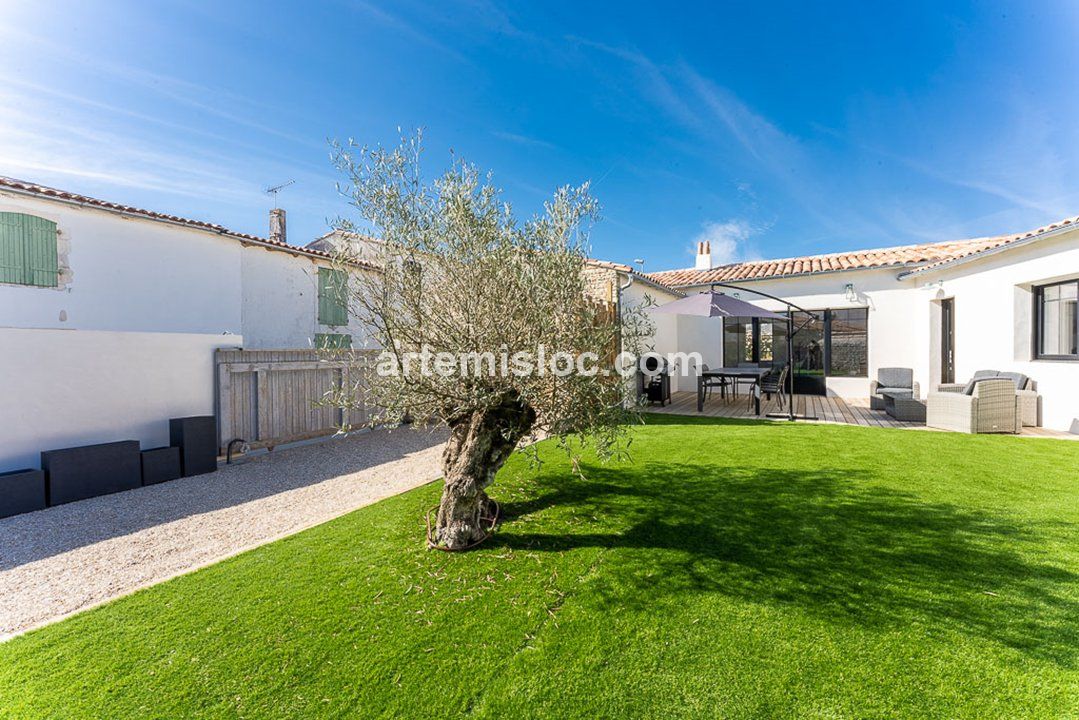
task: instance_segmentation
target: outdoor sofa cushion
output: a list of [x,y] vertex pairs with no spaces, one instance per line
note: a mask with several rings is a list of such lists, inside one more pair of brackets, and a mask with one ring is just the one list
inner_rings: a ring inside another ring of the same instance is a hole
[[896,393],[912,393],[912,388],[908,386],[906,387],[890,387],[878,386],[875,390],[875,394],[882,394],[887,392]]
[[913,369],[909,368],[878,368],[878,382],[882,389],[905,389],[910,390],[913,385]]
[[993,370],[978,370],[974,375],[972,379],[964,386],[963,394],[968,395],[972,395],[976,384],[980,381],[990,379],[1006,379],[1010,380],[1014,383],[1017,390],[1021,390],[1025,388],[1029,380],[1027,376],[1021,373],[1015,372],[1001,372]]
[[1018,372],[1000,372],[997,377],[1011,380],[1015,383],[1017,391],[1025,388],[1029,379],[1026,375]]
[[965,386],[962,392],[965,395],[972,395],[975,386],[980,380],[996,378],[1000,373],[996,370],[980,370],[975,372],[972,378]]

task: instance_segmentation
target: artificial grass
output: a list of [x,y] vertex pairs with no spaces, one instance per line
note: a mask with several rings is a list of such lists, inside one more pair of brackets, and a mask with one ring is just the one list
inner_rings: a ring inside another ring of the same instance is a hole
[[547,445],[538,471],[517,456],[502,471],[491,494],[503,504],[505,520],[497,536],[477,551],[453,555],[422,550],[422,512],[437,500],[438,485],[430,485],[0,645],[0,718],[345,717],[816,717],[1060,718],[1079,715],[1079,443],[820,425],[792,425],[655,416],[633,432],[633,464],[582,463],[586,479],[575,478],[564,455]]

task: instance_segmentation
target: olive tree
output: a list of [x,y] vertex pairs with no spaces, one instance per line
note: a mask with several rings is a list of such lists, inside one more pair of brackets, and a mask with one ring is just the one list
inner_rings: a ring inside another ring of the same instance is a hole
[[[434,542],[448,549],[463,549],[486,537],[483,522],[494,509],[486,491],[511,452],[536,437],[552,437],[572,454],[588,444],[605,457],[625,453],[625,425],[636,418],[636,399],[628,381],[614,370],[615,353],[624,348],[634,353],[649,327],[640,308],[618,314],[586,293],[587,233],[598,209],[586,185],[558,189],[537,216],[520,222],[489,176],[455,157],[442,175],[428,182],[420,172],[422,142],[419,133],[391,149],[334,143],[334,163],[348,180],[338,185],[364,224],[339,219],[334,226],[346,234],[374,238],[362,245],[365,260],[381,270],[352,276],[348,289],[349,311],[372,330],[374,343],[383,351],[375,368],[365,374],[365,402],[380,408],[379,423],[445,423],[450,432],[443,456],[444,487],[433,532]],[[341,244],[337,251],[342,264],[355,260],[356,244]],[[355,395],[347,388],[336,401],[347,406]]]

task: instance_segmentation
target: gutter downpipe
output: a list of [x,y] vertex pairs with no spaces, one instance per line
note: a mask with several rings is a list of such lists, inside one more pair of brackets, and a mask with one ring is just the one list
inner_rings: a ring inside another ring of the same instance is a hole
[[624,286],[616,283],[617,290],[616,293],[616,311],[618,322],[617,329],[618,347],[620,352],[624,351],[622,340],[622,298],[623,292],[633,285],[634,279],[632,270],[627,273],[627,280]]

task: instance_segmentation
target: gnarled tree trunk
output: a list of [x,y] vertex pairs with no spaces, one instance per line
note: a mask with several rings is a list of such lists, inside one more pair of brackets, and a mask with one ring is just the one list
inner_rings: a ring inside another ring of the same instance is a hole
[[450,436],[443,455],[443,469],[445,481],[433,539],[442,546],[452,549],[461,549],[481,539],[485,532],[480,518],[488,513],[490,500],[484,491],[524,435],[529,431],[536,419],[535,411],[520,399],[516,392],[505,396],[499,405],[471,413],[450,422]]

